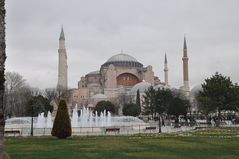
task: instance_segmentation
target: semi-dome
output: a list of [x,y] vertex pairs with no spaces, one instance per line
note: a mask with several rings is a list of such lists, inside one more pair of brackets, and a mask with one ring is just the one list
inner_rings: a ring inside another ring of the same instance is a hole
[[198,93],[200,93],[198,92],[203,90],[203,89],[201,85],[196,85],[196,86],[192,88],[190,92],[190,96],[194,96]]
[[120,54],[115,55],[108,59],[102,66],[102,67],[106,67],[110,65],[111,64],[115,65],[113,66],[129,67],[143,67],[143,65],[139,62],[136,60],[137,59],[127,54],[120,53]]
[[144,93],[150,86],[153,86],[151,84],[145,81],[143,81],[133,86],[130,93],[132,94],[136,94],[137,92],[138,89],[140,93]]
[[170,89],[172,88],[164,84],[159,84],[155,86],[154,87],[155,90],[161,89],[159,90],[164,89]]
[[100,74],[100,71],[93,71],[91,72],[90,72],[86,75],[93,75]]

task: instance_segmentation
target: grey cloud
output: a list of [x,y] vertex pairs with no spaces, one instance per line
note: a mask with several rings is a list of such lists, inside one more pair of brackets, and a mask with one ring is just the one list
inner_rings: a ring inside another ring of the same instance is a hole
[[119,53],[121,48],[125,52],[135,57],[145,65],[152,65],[155,73],[158,76],[163,80],[163,63],[164,53],[167,52],[169,64],[169,78],[171,85],[177,87],[182,85],[182,54],[183,36],[186,34],[188,45],[190,70],[190,83],[192,86],[200,83],[205,78],[211,75],[217,71],[230,75],[235,82],[239,81],[237,62],[239,58],[239,50],[238,46],[239,40],[239,21],[237,20],[239,1],[235,0],[226,1],[210,0],[193,1],[189,0],[172,0],[164,1],[152,0],[148,1],[144,0],[123,0],[119,1],[113,0],[91,0],[87,1],[79,0],[69,0],[65,1],[53,0],[43,0],[39,1],[25,0],[12,0],[7,2],[7,70],[21,73],[31,85],[41,87],[53,87],[56,85],[57,75],[58,41],[61,24],[64,24],[68,56],[69,72],[69,85],[72,87],[77,87],[77,82],[82,76],[91,71],[97,70],[106,60],[115,54]]

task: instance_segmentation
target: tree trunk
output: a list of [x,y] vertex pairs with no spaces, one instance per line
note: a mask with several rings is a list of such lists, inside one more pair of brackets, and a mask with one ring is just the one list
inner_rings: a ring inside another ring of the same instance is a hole
[[216,122],[216,127],[220,127],[221,123],[220,125],[221,121],[221,110],[218,110],[218,118]]
[[4,128],[5,124],[4,113],[3,105],[4,91],[4,85],[5,79],[4,75],[5,69],[5,65],[6,55],[5,50],[6,46],[5,41],[5,0],[0,0],[0,158],[3,159],[8,159],[10,158],[8,154],[4,151],[4,145],[3,141],[4,137]]
[[176,115],[175,118],[175,128],[179,128],[180,127],[179,124],[179,115]]

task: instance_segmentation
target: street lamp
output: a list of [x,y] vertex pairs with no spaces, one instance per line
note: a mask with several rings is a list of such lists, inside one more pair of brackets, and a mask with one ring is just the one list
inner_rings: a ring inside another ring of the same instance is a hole
[[33,109],[33,105],[31,105],[31,136],[33,136],[33,112],[34,114]]

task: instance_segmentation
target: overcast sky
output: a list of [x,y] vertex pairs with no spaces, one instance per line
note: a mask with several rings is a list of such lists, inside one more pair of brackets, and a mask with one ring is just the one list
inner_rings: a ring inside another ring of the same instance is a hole
[[57,83],[58,51],[58,42],[61,26],[63,23],[66,40],[66,45],[68,57],[68,85],[72,88],[76,87],[80,77],[92,71],[99,70],[100,66],[112,56],[119,53],[122,48],[123,52],[134,57],[145,66],[152,65],[154,73],[163,81],[164,77],[163,69],[164,55],[166,51],[168,57],[169,73],[169,81],[171,86],[178,87],[183,84],[182,75],[183,36],[186,35],[187,41],[189,60],[189,78],[191,87],[200,84],[206,78],[211,76],[217,71],[227,76],[230,76],[233,82],[239,82],[239,9],[239,0],[131,0],[7,0],[6,5],[7,12],[6,23],[7,55],[6,67],[7,71],[12,71],[20,73],[27,81],[31,86],[40,88],[55,87]]

